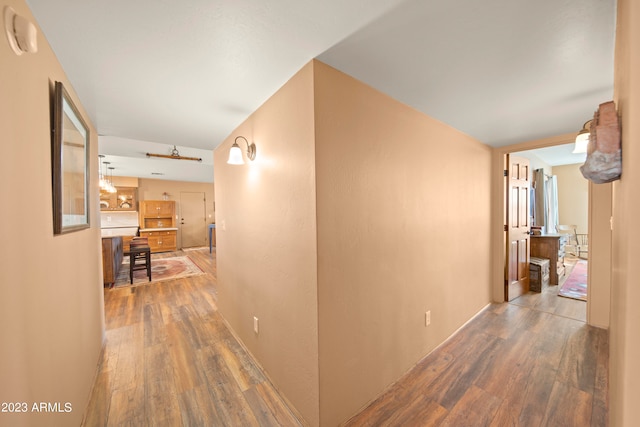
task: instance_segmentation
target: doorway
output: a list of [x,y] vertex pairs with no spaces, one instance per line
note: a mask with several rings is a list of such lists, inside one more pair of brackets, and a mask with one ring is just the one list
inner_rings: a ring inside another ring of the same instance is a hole
[[[584,162],[584,156],[571,153],[574,144],[563,144],[555,146],[507,153],[511,157],[518,156],[529,160],[531,165],[529,179],[532,184],[530,195],[531,205],[528,222],[533,226],[532,230],[530,254],[532,258],[532,277],[538,279],[536,283],[531,283],[531,292],[522,294],[510,293],[510,289],[505,289],[505,300],[511,300],[520,305],[540,304],[547,311],[560,310],[561,314],[586,322],[586,294],[581,301],[578,294],[568,294],[576,301],[568,301],[563,285],[575,282],[574,278],[567,282],[567,278],[572,274],[577,262],[570,236],[564,235],[558,238],[558,226],[562,224],[571,224],[576,226],[579,234],[587,235],[589,227],[589,182],[581,176],[579,168]],[[514,262],[510,259],[513,251],[507,250],[505,254],[505,264],[508,275]],[[580,278],[587,289],[586,270],[585,275]],[[544,275],[545,267],[549,273]],[[585,259],[577,263],[586,263]],[[504,198],[509,201],[507,193]]]
[[[589,181],[588,234],[589,238],[588,265],[588,280],[587,321],[589,325],[607,329],[610,325],[611,305],[612,255],[613,251],[612,226],[613,204],[613,183],[595,184]],[[495,148],[492,157],[492,184],[494,191],[494,211],[492,217],[492,229],[491,250],[493,254],[491,271],[492,281],[491,291],[493,302],[504,302],[506,247],[506,232],[504,231],[506,207],[504,193],[504,180],[503,171],[506,165],[504,159],[506,154],[527,150],[552,148],[560,145],[573,144],[576,135],[572,133],[513,145]]]
[[181,248],[203,247],[207,245],[206,205],[206,198],[204,192],[180,192],[180,216],[181,238]]

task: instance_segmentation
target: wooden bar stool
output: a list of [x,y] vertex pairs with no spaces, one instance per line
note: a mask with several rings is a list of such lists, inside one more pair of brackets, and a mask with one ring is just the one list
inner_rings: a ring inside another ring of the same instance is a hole
[[133,282],[133,277],[134,271],[146,269],[149,280],[150,282],[152,280],[151,267],[151,253],[147,238],[136,237],[131,240],[129,253],[130,259],[130,273],[129,271],[131,285]]

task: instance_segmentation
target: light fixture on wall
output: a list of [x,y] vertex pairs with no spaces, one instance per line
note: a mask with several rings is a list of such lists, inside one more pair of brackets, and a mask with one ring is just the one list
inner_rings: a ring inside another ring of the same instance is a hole
[[33,53],[37,52],[37,30],[35,26],[25,18],[16,14],[13,8],[6,6],[4,12],[5,33],[11,48],[16,55],[21,55],[24,53]]
[[174,145],[173,149],[172,149],[170,154],[160,154],[146,153],[147,158],[148,157],[155,157],[172,159],[183,160],[191,160],[195,161],[202,162],[202,158],[195,157],[181,156],[175,145]]
[[576,136],[574,149],[572,153],[587,153],[587,147],[589,142],[590,134],[590,127],[593,120],[589,120],[583,124],[583,128],[579,132],[577,136]]
[[235,137],[234,143],[231,148],[229,154],[228,164],[237,165],[244,164],[244,162],[241,147],[237,144],[238,139],[243,139],[247,145],[247,158],[252,161],[255,160],[256,154],[256,146],[254,142],[250,144],[246,138],[242,136]]

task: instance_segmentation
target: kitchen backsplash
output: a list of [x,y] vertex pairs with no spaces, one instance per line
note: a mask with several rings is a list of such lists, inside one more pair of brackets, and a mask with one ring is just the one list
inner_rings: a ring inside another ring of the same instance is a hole
[[139,222],[138,217],[138,212],[133,211],[129,211],[115,212],[111,211],[109,212],[101,212],[101,228],[124,227],[138,226]]

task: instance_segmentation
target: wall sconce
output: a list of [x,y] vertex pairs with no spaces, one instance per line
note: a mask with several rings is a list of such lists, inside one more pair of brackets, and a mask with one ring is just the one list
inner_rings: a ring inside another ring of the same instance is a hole
[[589,142],[590,134],[590,129],[592,121],[593,120],[589,120],[583,124],[583,128],[579,132],[577,136],[576,136],[574,149],[572,153],[587,153],[587,147]]
[[256,145],[253,143],[249,144],[246,138],[242,136],[235,137],[234,143],[231,148],[229,154],[228,164],[239,165],[244,164],[241,147],[237,144],[238,139],[243,139],[247,145],[247,158],[252,161],[256,158]]
[[33,53],[37,52],[37,31],[35,26],[25,18],[16,14],[16,12],[10,7],[6,5],[4,12],[5,33],[7,37],[10,46],[14,53],[18,56],[24,53]]

